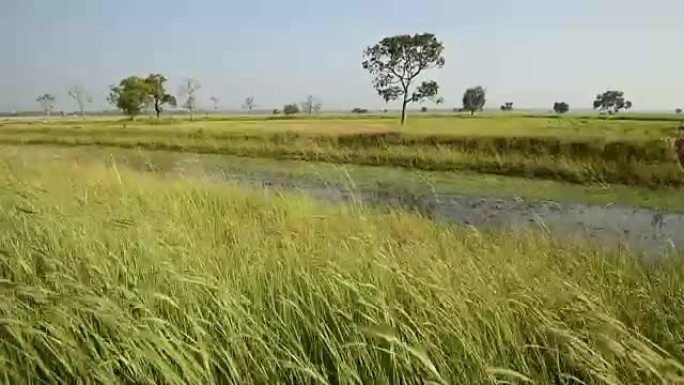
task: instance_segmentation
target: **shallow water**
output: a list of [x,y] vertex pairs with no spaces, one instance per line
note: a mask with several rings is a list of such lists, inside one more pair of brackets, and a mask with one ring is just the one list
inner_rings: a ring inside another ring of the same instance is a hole
[[[265,188],[269,190],[294,190],[327,201],[351,201],[362,204],[386,206],[416,211],[431,218],[482,229],[501,229],[516,232],[541,231],[553,237],[575,241],[590,241],[602,246],[612,248],[626,248],[653,257],[669,253],[680,254],[684,247],[684,214],[658,212],[651,210],[616,206],[587,205],[579,203],[566,203],[530,201],[515,197],[501,198],[443,193],[438,189],[417,193],[397,185],[373,183],[330,183],[322,179],[308,178],[271,170],[267,167],[245,171],[239,168],[240,162],[254,162],[250,159],[238,160],[230,156],[230,167],[222,167],[221,156],[174,153],[166,153],[158,157],[150,157],[140,162],[140,154],[129,150],[116,152],[117,163],[142,171],[152,171],[168,175],[193,177],[202,176],[218,181],[237,182]],[[111,159],[108,152],[95,150],[86,152],[69,149],[46,149],[31,152],[28,156],[43,159],[75,159],[81,162]]]
[[373,189],[353,190],[346,186],[283,179],[265,174],[254,175],[220,174],[216,178],[267,187],[292,189],[329,201],[352,201],[375,205],[384,205],[416,211],[431,218],[482,229],[502,229],[517,232],[542,231],[554,237],[574,241],[590,240],[601,246],[612,248],[626,248],[652,256],[656,256],[684,250],[684,215],[676,213],[663,213],[650,210],[614,206],[602,206],[548,202],[533,202],[514,197],[506,198],[479,197],[453,194],[444,194],[437,191],[427,194],[419,194],[388,186],[377,186]]

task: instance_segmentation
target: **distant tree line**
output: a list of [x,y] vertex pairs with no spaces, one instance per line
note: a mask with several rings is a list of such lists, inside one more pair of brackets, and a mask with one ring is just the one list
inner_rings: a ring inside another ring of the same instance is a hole
[[[426,71],[443,68],[446,63],[444,56],[445,47],[433,33],[412,34],[386,37],[363,51],[362,67],[372,75],[372,84],[377,93],[387,102],[399,100],[401,104],[401,124],[406,123],[409,104],[430,101],[436,104],[444,103],[444,99],[439,96],[439,85],[435,80],[421,80]],[[167,78],[160,74],[151,74],[146,77],[130,76],[111,86],[107,100],[132,119],[148,109],[153,109],[157,119],[167,107],[177,107],[180,99],[180,107],[187,111],[192,119],[197,106],[197,93],[201,86],[197,80],[186,79],[177,92],[177,98],[166,91]],[[626,99],[622,91],[608,90],[596,96],[592,107],[601,114],[611,115],[632,108],[632,102]],[[458,112],[468,112],[472,115],[483,110],[486,103],[486,89],[480,85],[465,90],[460,107],[453,109]],[[304,112],[310,117],[321,112],[322,103],[319,98],[309,94],[302,103],[291,103],[283,106],[282,113],[292,115]],[[82,117],[85,113],[85,107],[93,101],[89,94],[83,87],[75,86],[68,90],[68,95],[74,100]],[[46,93],[36,99],[45,115],[51,115],[56,102],[56,96]],[[245,98],[242,108],[251,114],[256,107],[255,98],[250,96]],[[552,110],[559,114],[567,113],[570,108],[566,102],[555,102]],[[214,110],[218,110],[220,97],[211,95],[210,99]],[[500,106],[500,111],[512,111],[514,102],[507,102]],[[357,114],[368,113],[367,109],[357,107],[351,111]],[[428,106],[421,106],[421,112],[428,112]],[[272,114],[279,114],[282,110],[275,108]],[[675,112],[680,115],[683,111],[679,108]]]

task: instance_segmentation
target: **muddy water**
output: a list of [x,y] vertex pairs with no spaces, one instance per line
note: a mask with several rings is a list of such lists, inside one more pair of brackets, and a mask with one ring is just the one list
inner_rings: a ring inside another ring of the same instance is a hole
[[[651,257],[674,253],[681,254],[684,249],[684,214],[656,212],[651,210],[615,206],[605,206],[549,202],[529,201],[514,197],[500,198],[442,193],[438,190],[419,193],[393,185],[373,183],[364,183],[357,187],[352,183],[330,183],[320,179],[308,178],[271,170],[267,167],[245,171],[236,166],[234,157],[230,167],[223,167],[220,159],[213,155],[175,154],[141,162],[131,153],[120,152],[117,156],[117,162],[121,161],[128,167],[176,176],[192,177],[205,176],[217,181],[231,181],[265,188],[269,190],[295,190],[326,201],[352,201],[363,204],[386,206],[416,211],[431,218],[482,229],[501,229],[516,232],[540,231],[557,238],[581,241],[589,240],[601,246],[613,248],[627,248]],[[32,151],[32,155],[43,159],[77,159],[81,162],[85,152],[79,152],[75,157],[71,150],[59,150],[49,149],[43,152]],[[111,155],[99,151],[87,153],[88,160],[108,160]],[[240,161],[251,162],[246,159]]]
[[413,210],[432,218],[462,225],[483,229],[501,229],[516,232],[540,231],[557,238],[573,241],[591,241],[600,246],[614,248],[626,248],[652,257],[684,251],[684,214],[664,213],[648,210],[614,206],[600,206],[577,204],[565,204],[553,202],[534,202],[512,197],[507,199],[449,194],[443,194],[437,191],[426,194],[419,194],[392,186],[377,186],[363,190],[353,189],[348,186],[301,181],[270,176],[266,173],[246,175],[218,173],[213,177],[223,180],[229,180],[270,188],[283,188],[299,191],[327,201],[351,201]]

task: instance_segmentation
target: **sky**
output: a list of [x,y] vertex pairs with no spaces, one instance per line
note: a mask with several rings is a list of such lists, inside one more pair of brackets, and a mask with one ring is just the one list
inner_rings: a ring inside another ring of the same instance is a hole
[[433,32],[445,45],[446,66],[425,73],[424,80],[437,80],[448,107],[457,106],[466,87],[481,85],[488,90],[487,107],[494,108],[510,100],[518,108],[549,108],[557,101],[566,101],[574,108],[590,108],[595,94],[610,89],[622,90],[638,110],[669,110],[684,106],[684,0],[466,0],[247,0],[0,0],[0,111],[37,110],[36,96],[49,92],[57,96],[57,110],[75,111],[75,103],[66,95],[70,85],[84,86],[95,99],[89,109],[109,109],[106,99],[109,86],[130,75],[165,74],[169,79],[169,90],[175,93],[185,78],[200,80],[199,105],[209,108],[211,95],[221,97],[221,109],[238,109],[246,96],[253,96],[258,107],[271,109],[315,95],[322,101],[324,109],[397,108],[397,103],[386,104],[371,86],[371,77],[361,66],[363,49],[389,35]]

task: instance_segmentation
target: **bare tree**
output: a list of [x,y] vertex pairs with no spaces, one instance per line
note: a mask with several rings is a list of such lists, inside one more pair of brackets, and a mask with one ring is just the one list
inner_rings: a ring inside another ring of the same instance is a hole
[[254,97],[250,96],[246,98],[245,99],[242,108],[245,109],[247,109],[250,114],[251,114],[252,110],[256,107]]
[[210,99],[214,107],[214,110],[217,111],[218,107],[218,103],[220,102],[220,98],[216,96],[211,96]]
[[200,82],[194,79],[187,78],[180,88],[178,93],[179,97],[182,101],[181,107],[189,111],[191,121],[194,119],[194,112],[196,108],[197,103],[197,99],[196,95],[197,91],[201,88]]
[[310,94],[302,104],[302,110],[308,113],[309,117],[310,116],[314,113],[318,114],[320,111],[322,105],[321,100],[311,95]]
[[35,100],[40,104],[40,105],[46,116],[49,116],[54,107],[56,100],[55,96],[51,94],[45,93],[47,94],[41,95]]
[[70,88],[67,94],[77,103],[81,117],[83,118],[85,115],[85,105],[93,102],[91,95],[82,87],[77,85]]

